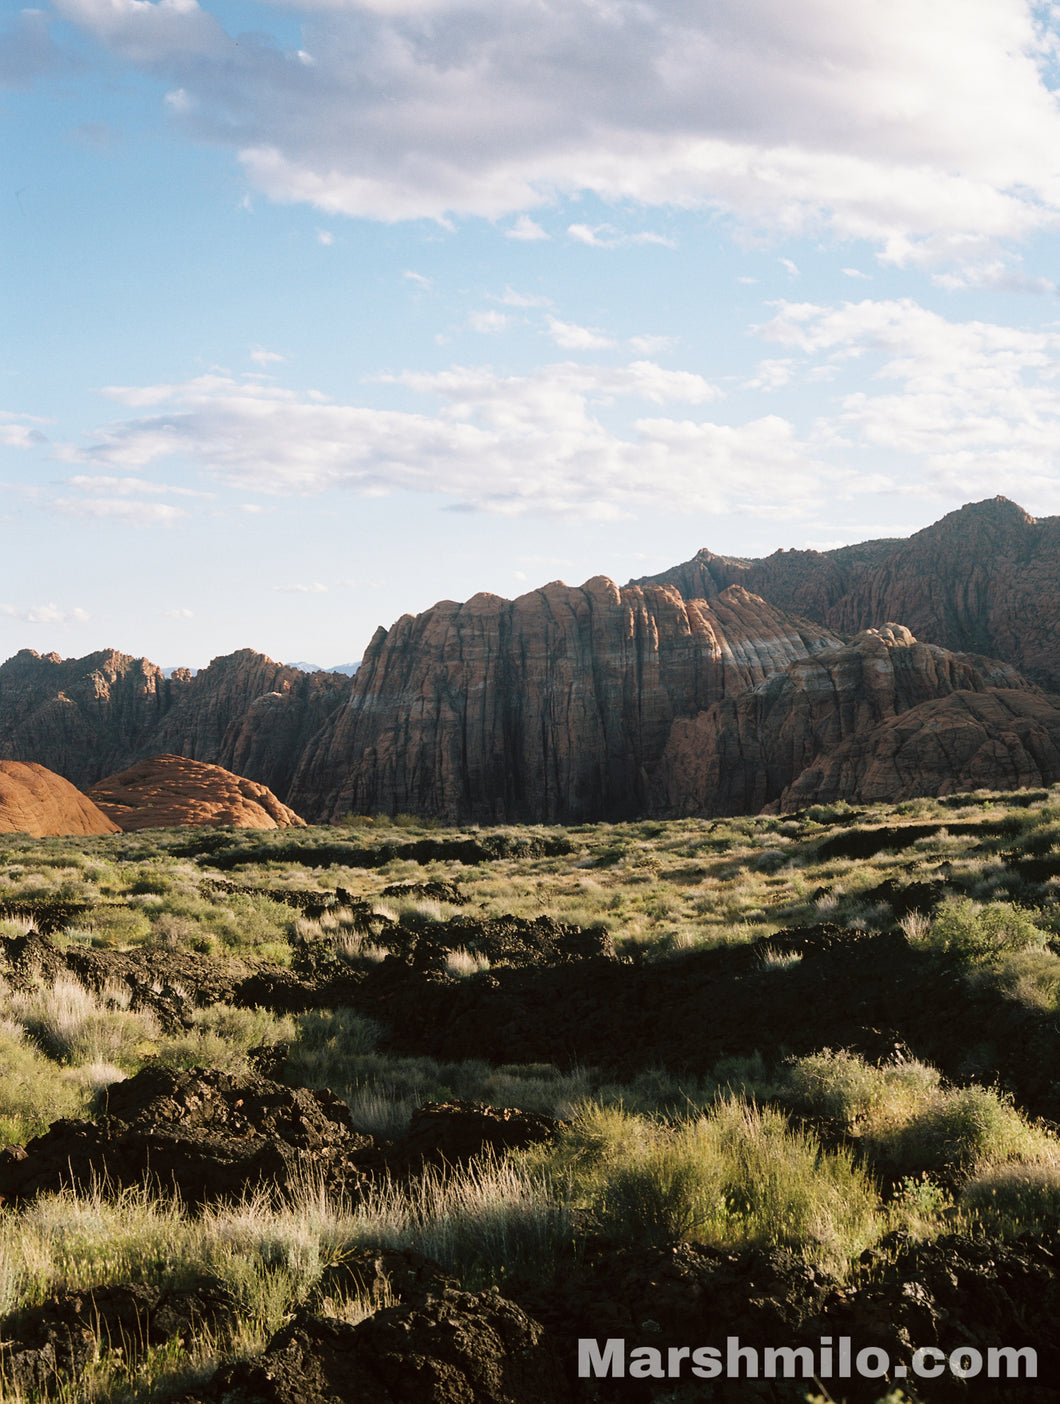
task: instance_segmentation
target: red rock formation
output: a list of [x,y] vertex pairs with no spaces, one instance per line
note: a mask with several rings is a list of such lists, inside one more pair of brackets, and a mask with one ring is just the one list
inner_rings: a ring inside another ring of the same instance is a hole
[[512,601],[480,594],[462,605],[447,600],[417,617],[406,616],[373,638],[342,710],[309,746],[291,792],[292,804],[334,820],[352,812],[408,811],[483,822],[568,819],[633,815],[646,804],[650,774],[662,752],[674,720],[763,681],[794,660],[839,643],[830,633],[778,610],[737,586],[709,601],[683,601],[675,589],[656,587],[622,589],[598,576],[577,589],[556,582]]
[[267,829],[290,826],[304,826],[305,821],[283,804],[264,786],[216,766],[173,755],[154,756],[98,783],[89,792],[89,798],[124,831],[192,825],[233,825],[238,828]]
[[918,643],[907,628],[890,625],[858,635],[850,645],[792,663],[783,673],[736,698],[725,699],[694,718],[675,722],[657,774],[656,803],[664,813],[752,813],[774,804],[788,810],[819,799],[898,799],[984,785],[1008,788],[1060,778],[1060,706],[1029,686],[1009,665]]
[[0,754],[13,759],[42,760],[83,788],[145,756],[168,752],[224,766],[285,794],[304,745],[340,702],[351,682],[348,677],[323,673],[306,674],[247,649],[218,659],[194,676],[180,668],[168,680],[155,664],[110,650],[69,661],[24,650],[0,667]]
[[117,832],[118,826],[68,781],[39,764],[0,760],[0,832],[25,832],[34,836],[84,835]]
[[167,680],[158,667],[144,659],[136,659],[109,649],[75,660],[64,660],[53,652],[42,656],[31,650],[23,650],[0,666],[0,754],[12,760],[42,761],[80,787],[128,761],[138,750],[144,735],[158,723],[189,676],[184,670]]
[[1060,778],[1060,699],[1029,691],[990,689],[983,691],[960,691],[918,706],[842,743],[813,762],[780,797],[778,808],[785,811],[842,798],[866,802],[897,801],[923,795],[934,796],[981,788],[1004,790],[1055,784]]
[[1042,686],[1060,691],[1060,517],[1035,520],[1010,500],[1001,497],[965,506],[905,540],[880,540],[830,551],[781,551],[756,562],[727,559],[702,550],[692,561],[636,583],[671,583],[687,597],[710,597],[726,584],[738,582],[784,609],[797,611],[832,629],[849,634],[898,618],[919,637],[955,651],[970,651],[1002,659]]

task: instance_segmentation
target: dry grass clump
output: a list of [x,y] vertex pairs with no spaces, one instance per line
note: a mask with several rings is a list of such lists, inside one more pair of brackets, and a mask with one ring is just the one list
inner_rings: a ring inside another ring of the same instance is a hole
[[812,1134],[792,1130],[781,1113],[734,1097],[724,1097],[705,1114],[674,1127],[612,1107],[587,1106],[561,1134],[555,1147],[527,1154],[540,1163],[553,1184],[566,1184],[575,1204],[583,1205],[606,1235],[660,1244],[681,1238],[728,1246],[752,1243],[793,1245],[820,1265],[844,1266],[881,1233],[876,1189],[848,1151],[826,1151]]

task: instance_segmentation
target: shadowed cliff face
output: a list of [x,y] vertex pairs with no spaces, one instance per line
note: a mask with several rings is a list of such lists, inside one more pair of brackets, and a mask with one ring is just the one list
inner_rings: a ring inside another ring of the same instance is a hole
[[556,583],[511,601],[480,594],[462,605],[447,601],[375,635],[342,710],[308,749],[289,798],[294,807],[336,818],[347,813],[404,810],[485,822],[627,816],[645,809],[653,770],[666,744],[673,721],[763,681],[796,659],[839,644],[829,632],[782,612],[737,586],[708,601],[684,601],[672,587],[619,588],[602,576],[577,589]]
[[350,679],[326,673],[305,674],[247,649],[218,659],[195,676],[180,668],[168,680],[155,664],[110,650],[71,660],[24,650],[0,666],[0,755],[11,759],[41,761],[82,789],[144,757],[169,752],[219,765],[260,782],[282,795],[288,788],[303,747],[344,695]]
[[750,562],[728,559],[703,550],[691,561],[637,584],[662,583],[709,598],[727,585],[738,582],[783,609],[792,609],[846,635],[898,619],[918,637],[949,649],[984,654],[1011,663],[1035,683],[1060,692],[1060,518],[1035,519],[1002,496],[964,507],[905,540],[873,541],[824,553],[812,551],[779,551],[764,559]]
[[[734,812],[834,798],[896,798],[981,784],[1007,786],[1056,780],[1056,701],[1026,691],[1023,676],[1060,691],[1060,518],[1037,521],[1000,497],[966,507],[905,541],[878,540],[829,552],[781,551],[762,561],[738,561],[702,551],[691,562],[621,589],[601,576],[576,589],[556,582],[511,601],[483,593],[462,604],[446,601],[377,632],[355,677],[301,672],[246,649],[219,659],[193,677],[184,669],[167,680],[153,664],[108,650],[77,661],[24,651],[0,667],[0,757],[40,762],[82,787],[163,751],[216,765],[265,785],[310,821],[338,819],[351,812],[409,812],[484,823],[622,818],[645,812]],[[888,638],[863,632],[899,619]]]
[[675,721],[659,766],[654,801],[661,813],[754,813],[770,805],[785,810],[834,799],[893,800],[983,786],[1007,788],[1051,782],[1060,777],[1060,707],[1003,663],[919,643],[907,628],[893,625],[859,634],[850,645],[790,664],[782,673],[738,697],[725,699],[694,718]]

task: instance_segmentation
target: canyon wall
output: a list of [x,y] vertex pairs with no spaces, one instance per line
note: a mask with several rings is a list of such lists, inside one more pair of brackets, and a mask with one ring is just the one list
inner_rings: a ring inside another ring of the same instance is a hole
[[149,756],[168,753],[216,765],[264,785],[309,821],[336,820],[352,813],[407,812],[482,823],[622,818],[648,812],[732,812],[830,797],[916,793],[979,784],[1041,783],[1051,773],[1056,700],[1030,689],[1026,679],[1060,691],[1060,519],[1035,520],[1001,497],[968,506],[906,540],[881,539],[826,552],[786,551],[752,562],[701,551],[692,561],[621,588],[602,576],[574,588],[557,581],[510,601],[482,593],[463,603],[446,601],[377,632],[355,677],[302,671],[246,649],[217,659],[194,676],[182,669],[167,679],[154,664],[109,649],[74,661],[24,650],[0,667],[0,758],[39,762],[84,788]]

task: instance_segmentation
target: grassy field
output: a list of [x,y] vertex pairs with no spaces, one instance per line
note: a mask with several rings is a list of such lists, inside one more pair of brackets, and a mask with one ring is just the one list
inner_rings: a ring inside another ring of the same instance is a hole
[[[321,1303],[330,1270],[358,1246],[415,1246],[474,1291],[561,1282],[593,1242],[784,1246],[838,1281],[857,1280],[861,1255],[897,1231],[925,1241],[959,1230],[971,1235],[1054,1234],[1060,1224],[1060,1140],[1001,1084],[945,1076],[917,1056],[882,1062],[838,1046],[788,1058],[772,1050],[721,1059],[696,1074],[651,1063],[629,1069],[569,1063],[506,1063],[391,1052],[387,1020],[341,1004],[289,1013],[214,1000],[201,1005],[166,972],[179,956],[233,980],[260,969],[297,975],[310,957],[355,979],[401,953],[410,938],[503,918],[545,918],[607,938],[631,972],[713,951],[753,948],[758,966],[782,980],[803,957],[790,940],[792,930],[895,931],[974,999],[988,991],[1031,1017],[1056,1015],[1060,1001],[1060,790],[1011,796],[980,793],[855,811],[842,803],[787,816],[492,831],[443,830],[409,820],[353,818],[343,827],[296,832],[165,831],[72,840],[3,836],[0,853],[0,1063],[0,1144],[25,1144],[59,1118],[99,1116],[102,1089],[153,1064],[250,1074],[263,1049],[275,1048],[278,1073],[290,1086],[329,1087],[349,1105],[356,1126],[388,1142],[400,1139],[416,1106],[456,1098],[551,1115],[563,1123],[551,1141],[445,1173],[431,1168],[412,1180],[384,1177],[359,1196],[327,1196],[311,1183],[292,1201],[259,1193],[198,1212],[145,1191],[65,1191],[0,1209],[0,1316],[10,1318],[60,1292],[112,1283],[219,1283],[239,1306],[229,1324],[201,1334],[190,1357],[169,1346],[147,1347],[124,1359],[105,1352],[62,1396],[70,1400],[164,1401],[206,1374],[220,1358],[254,1354],[299,1304]],[[57,903],[66,907],[49,939],[58,953],[94,953],[109,977],[18,978],[11,952]],[[179,1020],[161,1018],[121,972],[126,957],[156,963],[183,1006]],[[504,963],[482,954],[473,939],[448,948],[443,977],[455,986],[503,975]],[[328,1313],[356,1322],[381,1304],[328,1288]],[[471,863],[446,856],[446,845],[491,841],[498,852]],[[5,1404],[24,1397],[0,1387]]]

